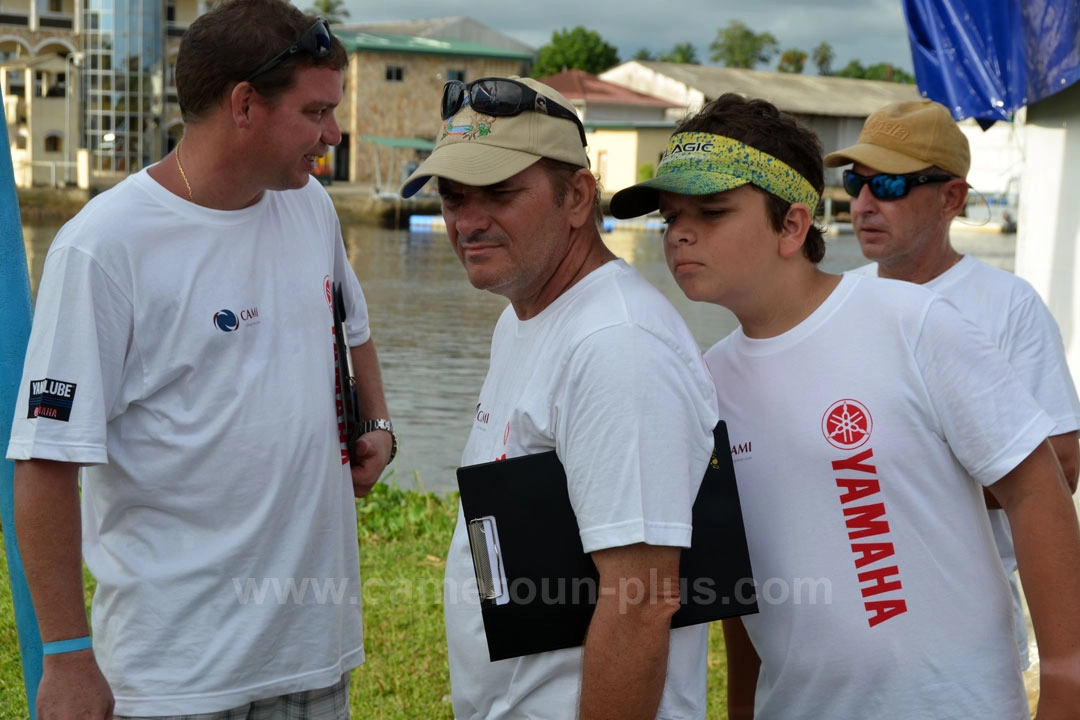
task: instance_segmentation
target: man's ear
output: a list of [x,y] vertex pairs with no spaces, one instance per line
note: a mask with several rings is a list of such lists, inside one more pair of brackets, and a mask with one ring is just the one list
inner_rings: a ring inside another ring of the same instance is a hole
[[790,257],[800,252],[813,221],[812,213],[808,207],[801,203],[793,203],[789,207],[785,216],[780,233],[779,244],[779,252],[782,258]]
[[570,219],[572,227],[577,228],[583,227],[594,222],[594,214],[595,198],[598,191],[596,180],[588,168],[580,168],[572,177],[564,201],[570,212]]
[[961,214],[966,205],[969,187],[965,179],[959,178],[946,182],[942,192],[943,201],[942,212],[944,217],[950,221]]
[[244,81],[234,86],[228,98],[230,114],[235,126],[240,129],[250,129],[253,106],[257,101],[257,93],[251,83]]

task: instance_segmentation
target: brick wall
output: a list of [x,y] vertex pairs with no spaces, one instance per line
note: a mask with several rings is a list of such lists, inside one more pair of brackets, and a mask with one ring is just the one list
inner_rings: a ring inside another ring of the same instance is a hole
[[[415,150],[383,148],[361,140],[361,135],[418,138],[434,141],[440,123],[439,106],[443,86],[450,71],[464,72],[466,81],[489,76],[508,76],[520,73],[520,61],[514,60],[361,51],[351,56],[343,104],[336,113],[342,132],[349,134],[349,178],[352,182],[373,183],[379,175],[385,190],[396,190],[402,163],[418,159]],[[387,80],[387,67],[401,69],[400,81]],[[379,173],[374,167],[379,162]]]

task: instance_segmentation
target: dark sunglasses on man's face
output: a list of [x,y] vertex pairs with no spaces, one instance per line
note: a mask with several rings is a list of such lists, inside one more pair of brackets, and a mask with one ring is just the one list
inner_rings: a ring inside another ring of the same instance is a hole
[[297,52],[305,52],[318,59],[327,57],[331,51],[331,34],[328,21],[320,17],[299,39],[253,72],[244,78],[244,82],[249,82],[259,76],[272,70]]
[[945,175],[934,175],[922,173],[898,174],[880,174],[869,176],[860,175],[851,170],[846,170],[843,174],[843,182],[845,191],[853,198],[858,197],[864,185],[869,186],[871,194],[875,199],[887,201],[896,200],[907,196],[913,188],[921,185],[951,181],[955,176]]
[[446,121],[468,104],[480,113],[496,117],[513,117],[527,111],[531,111],[570,120],[576,123],[583,147],[587,145],[584,128],[577,114],[548,99],[523,83],[503,78],[485,78],[466,83],[453,79],[444,85],[441,108],[441,118]]

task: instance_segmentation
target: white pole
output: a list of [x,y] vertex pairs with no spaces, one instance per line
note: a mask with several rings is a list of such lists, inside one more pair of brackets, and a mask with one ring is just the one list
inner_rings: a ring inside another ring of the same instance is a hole
[[64,169],[64,183],[65,187],[70,181],[69,175],[71,164],[71,148],[72,142],[70,110],[72,89],[74,84],[73,71],[81,64],[82,52],[71,52],[65,58],[65,122],[64,155],[65,164]]
[[65,58],[65,124],[64,147],[64,159],[65,163],[64,172],[64,184],[67,185],[69,168],[70,156],[71,135],[70,128],[71,123],[70,116],[70,100],[72,79],[70,70],[72,53],[69,53]]

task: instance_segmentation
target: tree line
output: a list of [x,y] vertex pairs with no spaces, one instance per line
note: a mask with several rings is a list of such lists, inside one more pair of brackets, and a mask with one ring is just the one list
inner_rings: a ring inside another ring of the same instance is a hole
[[[726,27],[718,29],[716,38],[709,45],[709,60],[727,67],[751,69],[778,59],[775,69],[779,72],[799,74],[804,72],[808,59],[815,65],[820,75],[896,82],[914,84],[915,77],[890,63],[881,62],[865,66],[856,59],[837,71],[833,69],[835,54],[830,44],[823,41],[809,53],[797,48],[781,49],[775,37],[768,32],[757,33],[739,20],[731,20]],[[605,41],[597,32],[579,26],[570,30],[564,29],[555,31],[550,42],[539,49],[532,73],[535,78],[551,75],[566,69],[577,69],[597,74],[620,63],[617,49]],[[671,50],[654,54],[642,47],[631,59],[693,64],[701,64],[695,47],[689,41],[675,44]]]
[[[914,84],[916,78],[903,70],[885,62],[865,66],[855,59],[839,70],[833,70],[835,54],[830,44],[823,41],[809,53],[797,48],[789,48],[782,51],[776,38],[768,32],[756,33],[740,20],[731,20],[725,27],[718,29],[716,38],[709,45],[709,60],[727,67],[752,69],[760,65],[767,65],[778,56],[777,72],[800,74],[804,72],[808,59],[814,64],[819,75],[886,81]],[[596,75],[620,63],[617,49],[605,41],[597,32],[579,26],[569,30],[565,29],[555,31],[550,42],[540,48],[532,72],[533,77],[544,77],[569,69],[579,69]],[[688,42],[674,44],[671,50],[654,54],[645,48],[639,49],[632,59],[649,61],[653,60],[676,63],[701,64],[695,46]],[[325,17],[332,23],[341,23],[350,16],[343,0],[314,0],[314,6],[307,11]]]

